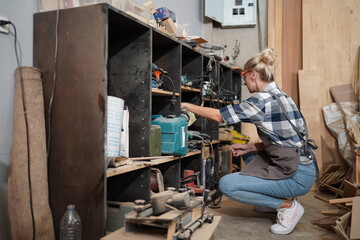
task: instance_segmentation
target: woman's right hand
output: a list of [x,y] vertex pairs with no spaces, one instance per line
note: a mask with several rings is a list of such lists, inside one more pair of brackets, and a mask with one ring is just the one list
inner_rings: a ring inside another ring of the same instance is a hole
[[247,153],[251,151],[251,144],[234,144],[232,145],[231,146],[231,150],[233,154],[233,156],[237,157]]

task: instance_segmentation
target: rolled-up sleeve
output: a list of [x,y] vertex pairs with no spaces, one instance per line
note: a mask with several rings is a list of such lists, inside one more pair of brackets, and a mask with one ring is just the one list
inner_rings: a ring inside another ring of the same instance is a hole
[[230,125],[233,124],[240,122],[245,122],[252,123],[256,124],[256,122],[263,121],[264,117],[264,106],[263,102],[256,98],[250,98],[248,99],[243,101],[239,104],[228,105],[220,109],[220,112],[223,119],[226,123]]

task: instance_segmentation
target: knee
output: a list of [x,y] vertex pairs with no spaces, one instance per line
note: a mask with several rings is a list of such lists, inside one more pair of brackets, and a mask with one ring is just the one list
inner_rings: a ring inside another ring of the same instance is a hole
[[229,175],[226,175],[222,177],[219,182],[219,190],[223,193],[225,194],[231,192],[233,190],[232,187],[232,183],[229,177]]

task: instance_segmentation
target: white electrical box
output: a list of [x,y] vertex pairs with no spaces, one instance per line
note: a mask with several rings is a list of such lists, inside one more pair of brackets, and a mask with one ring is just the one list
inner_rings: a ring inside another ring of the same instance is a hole
[[221,23],[222,27],[238,27],[255,26],[256,24],[257,5],[257,0],[205,0],[205,16],[210,18],[220,23]]
[[[7,25],[0,26],[0,32],[2,33],[9,34],[9,24],[5,24]],[[8,21],[8,18],[0,15],[0,20]]]

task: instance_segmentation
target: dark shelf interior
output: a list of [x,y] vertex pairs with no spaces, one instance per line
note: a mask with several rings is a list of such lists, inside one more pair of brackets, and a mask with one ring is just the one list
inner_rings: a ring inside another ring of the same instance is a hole
[[[212,57],[202,54],[172,37],[159,31],[131,16],[105,4],[97,4],[60,10],[59,33],[59,53],[57,65],[57,76],[55,100],[52,115],[52,130],[51,153],[49,157],[49,192],[56,234],[59,234],[59,223],[68,203],[75,203],[84,223],[84,239],[99,239],[105,234],[106,200],[124,202],[140,199],[150,201],[150,167],[157,167],[163,174],[165,186],[179,188],[184,169],[191,169],[196,172],[201,170],[201,154],[196,154],[151,166],[149,166],[106,178],[105,167],[105,156],[107,96],[122,97],[130,113],[129,136],[129,157],[145,157],[151,155],[151,143],[150,132],[152,115],[181,115],[180,102],[185,102],[217,108],[224,105],[218,99],[219,87],[234,92],[241,96],[241,83],[239,74],[229,67],[214,61]],[[47,109],[53,86],[53,81],[55,37],[56,10],[34,14],[34,65],[41,70],[44,83],[44,102]],[[218,124],[197,116],[198,120],[188,129],[206,133],[214,140],[218,140]],[[163,88],[167,93],[152,92],[152,62],[167,72],[163,77]],[[214,85],[216,94],[209,100],[205,101],[201,91],[201,83],[210,79]],[[200,81],[196,89],[181,90],[181,75],[193,76]],[[219,159],[217,155],[218,144],[214,144],[215,162]],[[175,91],[175,98],[170,94]]]
[[131,202],[135,201],[137,199],[143,199],[149,202],[150,198],[150,171],[149,167],[145,168],[123,174],[114,176],[107,179],[107,201]]

